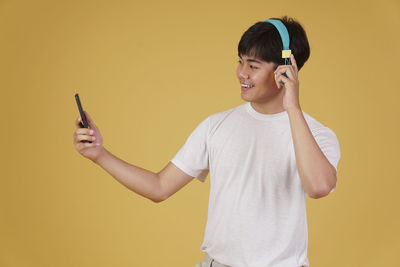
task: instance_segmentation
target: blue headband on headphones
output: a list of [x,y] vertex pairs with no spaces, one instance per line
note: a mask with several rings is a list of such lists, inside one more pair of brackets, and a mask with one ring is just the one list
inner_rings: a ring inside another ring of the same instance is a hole
[[[285,58],[285,65],[291,65],[291,61],[290,58],[291,54],[291,50],[289,48],[290,40],[288,32],[286,26],[279,20],[273,19],[269,19],[264,21],[273,24],[278,31],[280,35],[282,41],[283,47],[282,54],[282,58]],[[284,86],[284,82],[279,82]],[[287,77],[286,73],[282,74]]]
[[290,59],[291,51],[289,47],[290,43],[290,40],[288,32],[286,27],[280,20],[272,19],[269,19],[264,21],[264,22],[268,22],[274,25],[278,31],[280,35],[282,41],[283,47],[282,54],[282,58],[285,58],[285,65],[291,65]]

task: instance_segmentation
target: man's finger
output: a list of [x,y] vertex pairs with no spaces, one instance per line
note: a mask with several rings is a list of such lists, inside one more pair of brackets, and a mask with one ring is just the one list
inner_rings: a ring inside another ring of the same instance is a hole
[[277,69],[276,74],[277,78],[281,76],[282,75],[284,74],[282,73],[286,73],[286,75],[291,79],[295,79],[293,71],[293,67],[289,65],[282,65],[282,66],[278,71]]
[[90,135],[90,133],[91,129],[87,128],[80,128],[76,130],[75,133],[77,134]]
[[78,117],[75,122],[75,125],[80,128],[84,125],[81,123],[81,117]]
[[294,67],[296,71],[297,73],[298,71],[298,69],[296,61],[293,54],[291,54],[291,60],[292,64]]
[[[283,75],[282,75],[278,77],[277,80],[277,81],[279,84],[278,88],[281,88],[283,86],[287,87],[286,86],[289,81],[290,81],[289,78],[288,78]],[[280,83],[281,81],[284,82],[284,85],[281,85]]]

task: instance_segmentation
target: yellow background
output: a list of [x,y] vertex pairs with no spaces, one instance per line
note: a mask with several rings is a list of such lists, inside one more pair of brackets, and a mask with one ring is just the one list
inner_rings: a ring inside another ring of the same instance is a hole
[[194,266],[204,255],[200,250],[207,218],[209,179],[204,183],[195,180],[164,202],[156,204],[134,193],[120,184],[100,167],[80,155],[73,146],[74,122],[78,115],[74,94],[79,92],[84,109],[89,112],[102,133],[105,147],[118,157],[130,163],[155,172],[161,170],[182,146],[195,127],[208,116],[244,103],[240,96],[240,87],[235,75],[237,63],[237,45],[243,32],[256,22],[272,17],[290,16],[300,21],[307,33],[311,48],[311,56],[299,73],[300,87],[300,102],[303,110],[333,130],[339,138],[342,155],[338,169],[338,184],[335,192],[323,199],[307,199],[309,231],[308,255],[311,267],[350,266],[399,266],[400,237],[399,192],[399,119],[400,115],[399,50],[400,5],[397,0],[367,1],[209,1],[13,1],[1,0],[0,5],[1,170],[0,201],[0,266],[10,267],[133,266]]

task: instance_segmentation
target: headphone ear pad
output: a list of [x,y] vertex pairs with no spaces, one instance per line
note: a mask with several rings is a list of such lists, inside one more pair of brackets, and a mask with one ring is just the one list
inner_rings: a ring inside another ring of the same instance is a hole
[[[279,83],[282,85],[286,84],[282,81]],[[274,74],[274,78],[276,82],[276,74]],[[287,77],[286,73],[283,73],[284,76]]]

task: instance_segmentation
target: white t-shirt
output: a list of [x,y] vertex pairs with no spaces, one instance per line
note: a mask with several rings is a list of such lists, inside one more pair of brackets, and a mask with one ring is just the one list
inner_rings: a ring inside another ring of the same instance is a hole
[[[304,190],[298,173],[288,113],[263,114],[258,112],[247,102],[232,109],[211,115],[201,122],[188,138],[171,162],[187,174],[204,182],[209,171],[210,174],[210,191],[207,224],[203,243],[200,249],[222,264],[234,267],[291,267],[310,266],[307,256],[308,236],[306,206],[307,194]],[[317,143],[329,161],[336,169],[340,156],[339,142],[334,132],[317,121],[303,111],[307,123]]]

